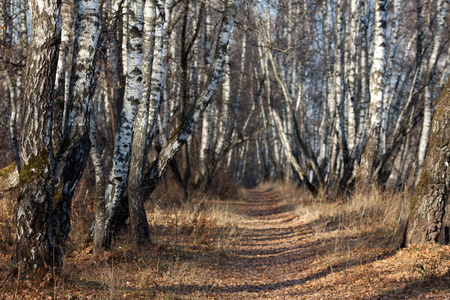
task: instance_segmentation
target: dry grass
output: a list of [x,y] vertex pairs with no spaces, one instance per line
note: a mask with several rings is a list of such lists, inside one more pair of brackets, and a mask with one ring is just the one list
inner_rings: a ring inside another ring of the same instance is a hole
[[[445,246],[412,247],[398,250],[409,209],[410,195],[383,192],[373,189],[366,193],[358,192],[347,198],[328,199],[324,197],[313,198],[310,194],[290,184],[274,183],[261,186],[261,190],[273,190],[268,194],[280,196],[273,211],[261,214],[261,206],[268,205],[268,199],[247,200],[247,191],[226,183],[216,190],[229,197],[192,192],[189,198],[169,179],[158,187],[146,207],[153,245],[139,248],[130,245],[130,237],[125,229],[114,241],[113,250],[98,254],[92,254],[92,246],[86,236],[93,216],[92,185],[85,182],[80,185],[73,205],[72,228],[67,247],[62,275],[57,277],[50,274],[40,279],[30,277],[20,280],[11,273],[11,256],[13,244],[13,214],[16,194],[5,194],[0,204],[0,299],[181,299],[232,298],[236,296],[229,291],[235,289],[245,294],[246,285],[242,282],[258,267],[262,268],[256,279],[267,278],[275,283],[251,285],[257,287],[259,292],[278,294],[284,292],[277,283],[288,283],[294,294],[282,298],[299,299],[298,292],[302,293],[301,299],[342,299],[344,295],[349,298],[379,299],[432,297],[439,300],[450,294],[450,248]],[[251,256],[237,278],[232,272],[233,266],[244,263],[239,253],[246,253]],[[243,230],[259,224],[263,229],[252,232]],[[264,226],[258,223],[266,214],[268,223]],[[289,240],[289,245],[278,244],[279,239]],[[245,214],[249,208],[256,210],[258,214]],[[272,235],[269,240],[261,239],[263,234]],[[284,216],[282,221],[275,218],[277,214]],[[265,248],[258,252],[255,244]],[[260,239],[251,240],[254,235]],[[258,294],[257,299],[265,298]],[[270,272],[263,273],[269,267]]]
[[[366,191],[356,191],[350,196],[346,197],[342,196],[332,199],[324,197],[314,197],[308,192],[299,188],[293,184],[279,184],[273,185],[268,184],[265,188],[273,188],[279,193],[283,201],[284,208],[292,211],[304,221],[312,224],[317,234],[324,234],[333,237],[336,250],[346,249],[350,246],[371,248],[378,247],[383,248],[398,249],[402,241],[402,238],[410,208],[410,200],[413,196],[407,192],[399,193],[392,191],[380,191],[375,187],[371,187]],[[352,237],[357,237],[357,242],[353,241]]]
[[366,192],[356,191],[352,196],[329,199],[322,197],[314,197],[293,185],[281,183],[263,185],[263,189],[272,189],[281,195],[283,209],[294,212],[311,230],[313,237],[317,242],[310,252],[319,253],[308,269],[312,270],[323,270],[319,273],[328,274],[301,287],[304,299],[321,299],[325,296],[330,299],[341,299],[345,297],[352,299],[450,299],[450,247],[439,245],[416,246],[400,249],[412,198],[411,194],[380,191],[373,187]]
[[[49,274],[43,279],[29,277],[19,281],[11,272],[11,262],[13,234],[13,212],[14,194],[1,200],[0,221],[0,245],[1,249],[0,264],[0,299],[78,299],[170,299],[199,298],[213,288],[218,280],[216,274],[222,267],[229,254],[229,247],[240,240],[241,233],[237,226],[243,217],[230,207],[237,199],[221,199],[217,196],[196,194],[185,200],[182,192],[176,188],[168,189],[161,185],[147,204],[147,215],[152,234],[152,246],[137,248],[130,245],[130,237],[125,229],[114,242],[113,250],[99,254],[92,254],[92,245],[87,236],[93,215],[93,197],[91,186],[85,183],[81,183],[73,204],[71,233],[68,242],[61,276],[55,277]],[[245,192],[236,188],[235,196]],[[175,186],[168,183],[169,188]]]

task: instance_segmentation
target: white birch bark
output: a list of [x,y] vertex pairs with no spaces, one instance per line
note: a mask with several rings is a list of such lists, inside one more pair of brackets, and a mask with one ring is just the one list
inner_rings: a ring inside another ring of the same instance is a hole
[[[132,4],[134,0],[118,0],[121,2],[122,10],[122,14],[117,17],[121,18],[121,22],[119,23],[122,26],[119,30],[122,32],[121,59],[123,66],[123,74],[127,75],[128,62],[127,64],[128,54],[128,39],[129,30],[132,26],[133,20],[130,21],[130,11],[129,9],[125,10],[123,9],[128,7],[134,4]],[[117,2],[119,1],[115,0],[117,4]]]
[[73,51],[73,57],[70,80],[67,120],[60,147],[55,157],[57,162],[55,170],[55,195],[53,201],[52,220],[50,232],[54,240],[53,251],[57,259],[60,257],[70,230],[70,209],[74,192],[84,170],[89,154],[89,105],[94,82],[95,56],[99,34],[99,23],[98,0],[76,0],[77,16],[75,26],[75,35]]
[[361,38],[361,61],[360,65],[361,73],[361,89],[360,93],[359,122],[356,137],[355,146],[351,154],[352,160],[359,156],[359,152],[361,151],[364,144],[366,135],[367,127],[367,120],[368,108],[370,99],[369,78],[369,70],[368,47],[368,40],[367,7],[365,1],[363,0],[360,6],[360,27],[359,27]]
[[385,82],[386,86],[384,96],[383,109],[382,114],[381,135],[381,144],[382,154],[386,153],[387,147],[387,142],[389,115],[391,104],[392,104],[390,96],[393,91],[395,85],[395,81],[393,75],[395,59],[397,51],[398,44],[399,26],[399,15],[402,3],[402,0],[394,0],[393,23],[391,29],[391,37],[389,45],[389,58],[386,63],[386,80]]
[[383,105],[385,74],[386,33],[386,0],[376,0],[375,15],[375,26],[374,47],[374,51],[370,77],[370,95],[371,97],[369,110],[370,122],[368,137],[368,141],[366,145],[361,159],[361,163],[359,169],[359,178],[357,179],[363,186],[370,183],[374,166],[379,155],[380,134],[381,122],[381,117]]
[[143,52],[142,77],[143,82],[142,91],[142,97],[135,120],[130,162],[130,166],[128,188],[128,199],[133,242],[138,244],[142,244],[150,241],[150,237],[147,224],[141,224],[139,229],[136,222],[141,213],[145,211],[141,204],[140,193],[145,157],[144,158],[145,148],[147,143],[146,139],[147,135],[149,116],[151,81],[155,41],[155,34],[156,4],[155,0],[145,1],[144,12],[144,21],[142,45]]
[[[203,185],[202,188],[206,188],[207,182],[209,176],[208,163],[209,156],[211,155],[212,139],[213,130],[214,126],[213,122],[214,120],[214,103],[211,103],[208,108],[202,120],[202,130],[200,150],[199,156],[200,170],[201,178],[199,183]],[[212,45],[210,41],[211,39],[211,18],[209,14],[206,15],[205,25],[203,39],[204,64],[206,66],[210,64],[211,59],[210,54]]]
[[341,116],[339,109],[343,103],[345,95],[344,92],[344,85],[343,81],[344,77],[344,68],[343,64],[344,60],[344,31],[345,27],[344,18],[344,0],[337,0],[336,5],[336,19],[335,32],[334,32],[336,44],[335,45],[333,76],[333,92],[332,97],[334,96],[330,110],[333,109],[330,113],[332,117],[330,120],[330,127],[332,135],[332,142],[330,166],[330,174],[332,181],[336,181],[335,178],[337,167],[337,160],[339,159],[338,152],[338,142],[337,135],[340,130],[343,133],[340,128]]
[[210,103],[213,95],[218,85],[224,69],[225,59],[228,44],[237,10],[237,0],[228,0],[224,11],[216,46],[216,50],[207,81],[205,86],[202,90],[196,104],[189,111],[186,118],[170,138],[167,143],[163,148],[144,179],[144,200],[153,192],[165,173],[167,166],[178,151],[184,144],[189,136],[193,133],[195,128],[207,107]]
[[357,93],[357,88],[356,81],[357,83],[356,65],[357,45],[358,35],[357,26],[360,9],[360,0],[351,0],[351,10],[350,33],[350,38],[348,39],[349,53],[349,60],[346,62],[349,64],[348,69],[348,95],[347,99],[348,107],[348,147],[351,152],[355,144],[356,134],[355,106],[356,97]]
[[[201,178],[199,183],[204,185],[205,184],[204,180],[208,177],[208,157],[210,153],[211,142],[212,134],[211,125],[212,127],[213,114],[212,116],[213,110],[213,105],[211,104],[207,109],[203,116],[202,123],[201,141],[199,157],[200,169]],[[205,189],[205,186],[201,187]]]
[[[242,37],[242,41],[241,45],[242,49],[241,57],[241,61],[240,76],[239,81],[234,108],[233,123],[231,127],[232,135],[231,140],[237,139],[236,138],[236,133],[237,135],[236,129],[238,116],[239,112],[239,108],[241,100],[242,88],[244,80],[245,67],[246,59],[245,61],[246,51],[246,42],[247,36],[244,32],[244,36]],[[231,149],[228,153],[228,160],[227,164],[228,168],[230,166],[233,149]]]
[[[149,111],[147,135],[147,147],[153,139],[153,135],[156,126],[161,103],[161,98],[163,93],[164,83],[166,79],[167,73],[164,73],[164,54],[170,41],[164,38],[165,30],[167,24],[165,4],[163,0],[156,0],[156,12],[154,45],[153,60],[153,64],[151,74],[151,83],[150,94]],[[145,154],[149,151],[147,148]],[[170,18],[170,13],[168,17]]]
[[236,96],[236,102],[234,106],[233,126],[232,127],[233,133],[236,128],[239,111],[239,107],[241,103],[242,87],[244,83],[244,78],[246,66],[245,54],[247,53],[247,36],[244,32],[244,36],[242,37],[242,41],[241,48],[242,46],[241,61],[241,67],[240,72],[239,83]]
[[141,185],[146,157],[146,145],[150,145],[152,141],[158,115],[160,104],[163,67],[163,48],[164,46],[163,37],[165,18],[165,9],[163,1],[147,1],[145,4],[144,18],[145,24],[143,31],[143,55],[144,59],[143,68],[143,87],[142,98],[136,118],[135,123],[130,164],[130,169],[128,191],[128,200],[133,239],[136,244],[142,244],[150,242],[150,235],[141,192]]
[[232,41],[232,36],[229,44],[230,50],[226,54],[225,58],[224,75],[222,94],[222,106],[220,116],[219,124],[218,137],[215,149],[214,161],[219,160],[221,155],[224,148],[225,141],[229,128],[229,123],[231,92],[231,74],[230,61]]
[[168,136],[167,128],[169,119],[169,101],[172,97],[169,96],[169,92],[166,87],[167,77],[168,74],[171,56],[170,51],[172,47],[169,42],[172,36],[171,31],[172,15],[174,0],[169,0],[171,1],[166,1],[165,10],[165,18],[164,31],[167,33],[163,35],[163,70],[161,88],[163,94],[162,101],[160,105],[162,108],[162,112],[158,120],[159,133],[158,138],[161,144],[165,144],[165,141],[161,143],[162,140],[167,140]]
[[113,163],[108,182],[105,199],[106,203],[105,242],[106,247],[110,246],[110,239],[113,232],[117,230],[110,221],[115,218],[114,214],[118,211],[114,208],[119,206],[122,199],[128,183],[128,175],[130,163],[131,149],[135,117],[142,95],[142,39],[144,3],[142,0],[129,0],[128,5],[129,29],[127,35],[127,64],[126,87],[123,107],[120,118],[120,126],[116,138],[113,154]]
[[73,43],[73,39],[72,34],[74,22],[74,13],[73,11],[74,5],[73,1],[62,2],[61,14],[62,20],[62,26],[61,41],[58,62],[58,67],[55,80],[56,84],[56,92],[64,91],[63,96],[62,112],[55,112],[62,114],[62,118],[60,132],[61,136],[64,133],[67,125],[69,106],[69,91],[71,79],[71,67],[66,64],[71,61],[72,57]]
[[63,2],[61,10],[62,24],[61,42],[59,55],[58,60],[58,66],[56,78],[56,84],[59,84],[60,78],[61,78],[66,66],[65,65],[68,58],[70,59],[69,52],[70,54],[72,49],[70,49],[72,37],[71,37],[73,29],[74,19],[73,5],[73,1],[66,1],[68,2]]
[[98,130],[96,122],[95,117],[91,109],[89,132],[89,136],[91,145],[90,152],[90,156],[92,163],[94,167],[95,179],[95,209],[94,230],[93,247],[95,253],[101,252],[103,244],[105,219],[105,174],[103,161],[100,150],[98,146],[97,139],[97,132]]
[[21,134],[21,161],[23,165],[20,180],[15,223],[16,246],[13,260],[20,268],[21,274],[54,265],[52,250],[52,236],[48,236],[48,230],[50,205],[52,201],[53,189],[51,184],[53,171],[52,167],[53,157],[51,141],[51,111],[53,99],[54,85],[61,30],[60,15],[60,3],[47,3],[41,0],[29,1],[33,12],[32,30],[25,73],[25,85],[23,119],[23,129],[27,134]]
[[[325,65],[322,72],[322,87],[323,92],[322,96],[323,100],[322,107],[322,118],[320,123],[318,147],[318,164],[324,164],[326,160],[325,159],[328,152],[327,146],[329,145],[328,140],[328,121],[330,113],[328,109],[329,105],[329,98],[330,93],[329,80],[329,64],[328,59],[332,57],[330,57],[329,52],[331,40],[328,33],[329,15],[327,11],[328,6],[326,1],[324,1],[321,8],[322,23],[321,24],[322,30],[321,32],[324,37],[322,55],[324,58]],[[299,101],[297,100],[297,106]]]
[[[264,179],[269,179],[270,175],[271,168],[270,161],[272,154],[269,147],[270,143],[270,132],[269,130],[265,130],[265,132],[262,143],[265,147],[260,147],[264,166]],[[268,122],[265,111],[264,105],[261,105],[260,115],[262,120],[262,124],[268,124],[269,120]]]
[[114,141],[116,141],[116,135],[120,126],[120,114],[123,106],[124,86],[125,84],[124,67],[121,53],[123,37],[122,26],[122,16],[125,10],[124,6],[125,0],[113,0],[110,2],[106,1],[105,5],[106,9],[109,13],[107,16],[109,21],[108,28],[108,32],[109,44],[107,56],[108,65],[112,66],[110,70],[112,74],[108,86],[109,97],[109,102],[112,132]]

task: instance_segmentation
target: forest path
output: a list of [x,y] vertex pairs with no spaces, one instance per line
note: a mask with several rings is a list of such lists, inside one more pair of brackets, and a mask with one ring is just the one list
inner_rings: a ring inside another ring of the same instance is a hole
[[321,272],[311,274],[311,265],[316,259],[318,241],[311,228],[292,213],[283,209],[280,198],[276,192],[269,190],[256,189],[249,191],[249,200],[237,207],[246,217],[240,226],[245,231],[241,242],[232,249],[232,253],[225,271],[212,291],[211,297],[215,299],[297,299],[302,298],[302,285],[314,278],[326,275]]

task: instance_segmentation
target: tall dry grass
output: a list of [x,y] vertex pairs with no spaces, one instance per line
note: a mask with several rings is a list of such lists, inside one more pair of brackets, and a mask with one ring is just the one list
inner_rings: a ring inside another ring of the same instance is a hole
[[353,248],[384,248],[397,249],[401,243],[410,207],[411,194],[407,192],[382,191],[373,186],[364,191],[355,190],[351,196],[339,196],[335,198],[328,198],[324,196],[313,197],[309,192],[299,188],[295,184],[283,183],[265,185],[265,188],[273,188],[278,192],[283,200],[282,204],[287,210],[291,210],[299,217],[312,226],[316,233],[334,240],[331,245],[337,250]]
[[[226,249],[240,238],[240,234],[237,226],[241,221],[243,217],[233,206],[233,202],[245,197],[245,190],[234,186],[235,191],[233,199],[229,195],[232,193],[226,192],[227,197],[221,197],[217,195],[200,192],[193,192],[187,200],[182,198],[179,191],[175,190],[169,191],[162,188],[156,191],[147,205],[148,219],[150,226],[160,232],[169,231],[175,234],[172,237],[176,239],[175,243],[177,244],[206,245],[218,250]],[[167,235],[159,235],[155,231],[154,237],[163,241]]]
[[43,280],[30,278],[26,281],[18,281],[10,272],[13,266],[11,260],[14,238],[14,206],[17,198],[16,191],[2,195],[0,203],[0,299],[31,297],[37,299],[75,297],[81,299],[116,299],[126,297],[147,299],[158,298],[174,299],[188,293],[194,298],[211,290],[219,279],[211,273],[216,269],[223,268],[233,245],[238,242],[243,233],[237,228],[243,217],[233,207],[233,202],[245,197],[245,191],[230,183],[220,186],[221,195],[190,191],[190,196],[187,200],[183,191],[171,178],[164,180],[145,205],[151,233],[152,245],[144,247],[136,247],[132,245],[128,229],[124,228],[114,241],[112,249],[101,254],[92,254],[92,241],[87,237],[94,215],[94,185],[92,179],[84,177],[77,188],[73,201],[71,229],[64,258],[64,265],[61,273],[56,279],[49,274]]

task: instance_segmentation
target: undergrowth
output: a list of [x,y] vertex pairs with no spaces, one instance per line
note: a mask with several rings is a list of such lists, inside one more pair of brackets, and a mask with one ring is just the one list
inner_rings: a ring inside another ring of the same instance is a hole
[[79,184],[73,203],[71,231],[68,240],[61,275],[56,277],[51,274],[39,279],[29,276],[20,280],[13,275],[11,261],[13,249],[14,231],[13,227],[15,195],[10,193],[3,195],[0,212],[0,299],[151,299],[168,299],[199,298],[213,288],[218,279],[210,273],[222,269],[229,253],[231,246],[239,241],[242,233],[237,227],[242,217],[232,207],[232,203],[245,195],[245,190],[230,185],[227,189],[234,189],[234,198],[230,198],[194,192],[186,199],[183,191],[170,181],[163,183],[146,203],[147,216],[151,232],[152,245],[138,248],[130,244],[131,238],[126,227],[114,240],[112,250],[99,254],[92,254],[92,243],[88,237],[89,229],[94,216],[93,187],[86,179]]
[[[63,270],[60,276],[49,274],[39,280],[31,276],[21,279],[13,275],[11,259],[14,237],[14,204],[17,196],[14,191],[2,195],[0,206],[0,299],[197,299],[216,298],[215,288],[221,284],[221,276],[226,274],[230,262],[236,261],[235,251],[248,234],[241,225],[253,217],[243,213],[248,192],[226,181],[211,193],[190,190],[188,199],[179,185],[169,179],[163,181],[146,204],[147,216],[151,232],[152,244],[144,247],[133,247],[126,227],[115,239],[112,249],[99,254],[92,253],[92,244],[87,236],[93,217],[93,185],[86,181],[79,185],[73,205],[72,216],[72,227],[65,254]],[[406,249],[399,249],[410,206],[411,194],[381,191],[373,187],[366,192],[356,191],[350,196],[333,198],[322,196],[316,197],[292,184],[276,182],[262,185],[258,188],[279,194],[281,201],[278,208],[290,217],[284,222],[292,222],[305,229],[299,235],[310,242],[300,245],[313,258],[305,268],[303,276],[311,280],[301,285],[302,291],[323,298],[320,289],[327,288],[327,294],[334,290],[337,300],[348,286],[357,290],[356,297],[380,299],[402,296],[413,297],[416,293],[446,295],[450,281],[450,248],[446,246],[411,247]]]
[[337,250],[346,249],[350,247],[381,248],[398,249],[401,244],[410,208],[411,194],[406,192],[382,191],[373,186],[364,191],[354,191],[350,196],[338,196],[334,198],[323,196],[314,197],[308,192],[299,188],[294,184],[278,183],[274,185],[266,185],[266,188],[273,188],[280,194],[284,208],[292,211],[306,222],[310,223],[316,232],[328,235],[333,238],[333,246]]

